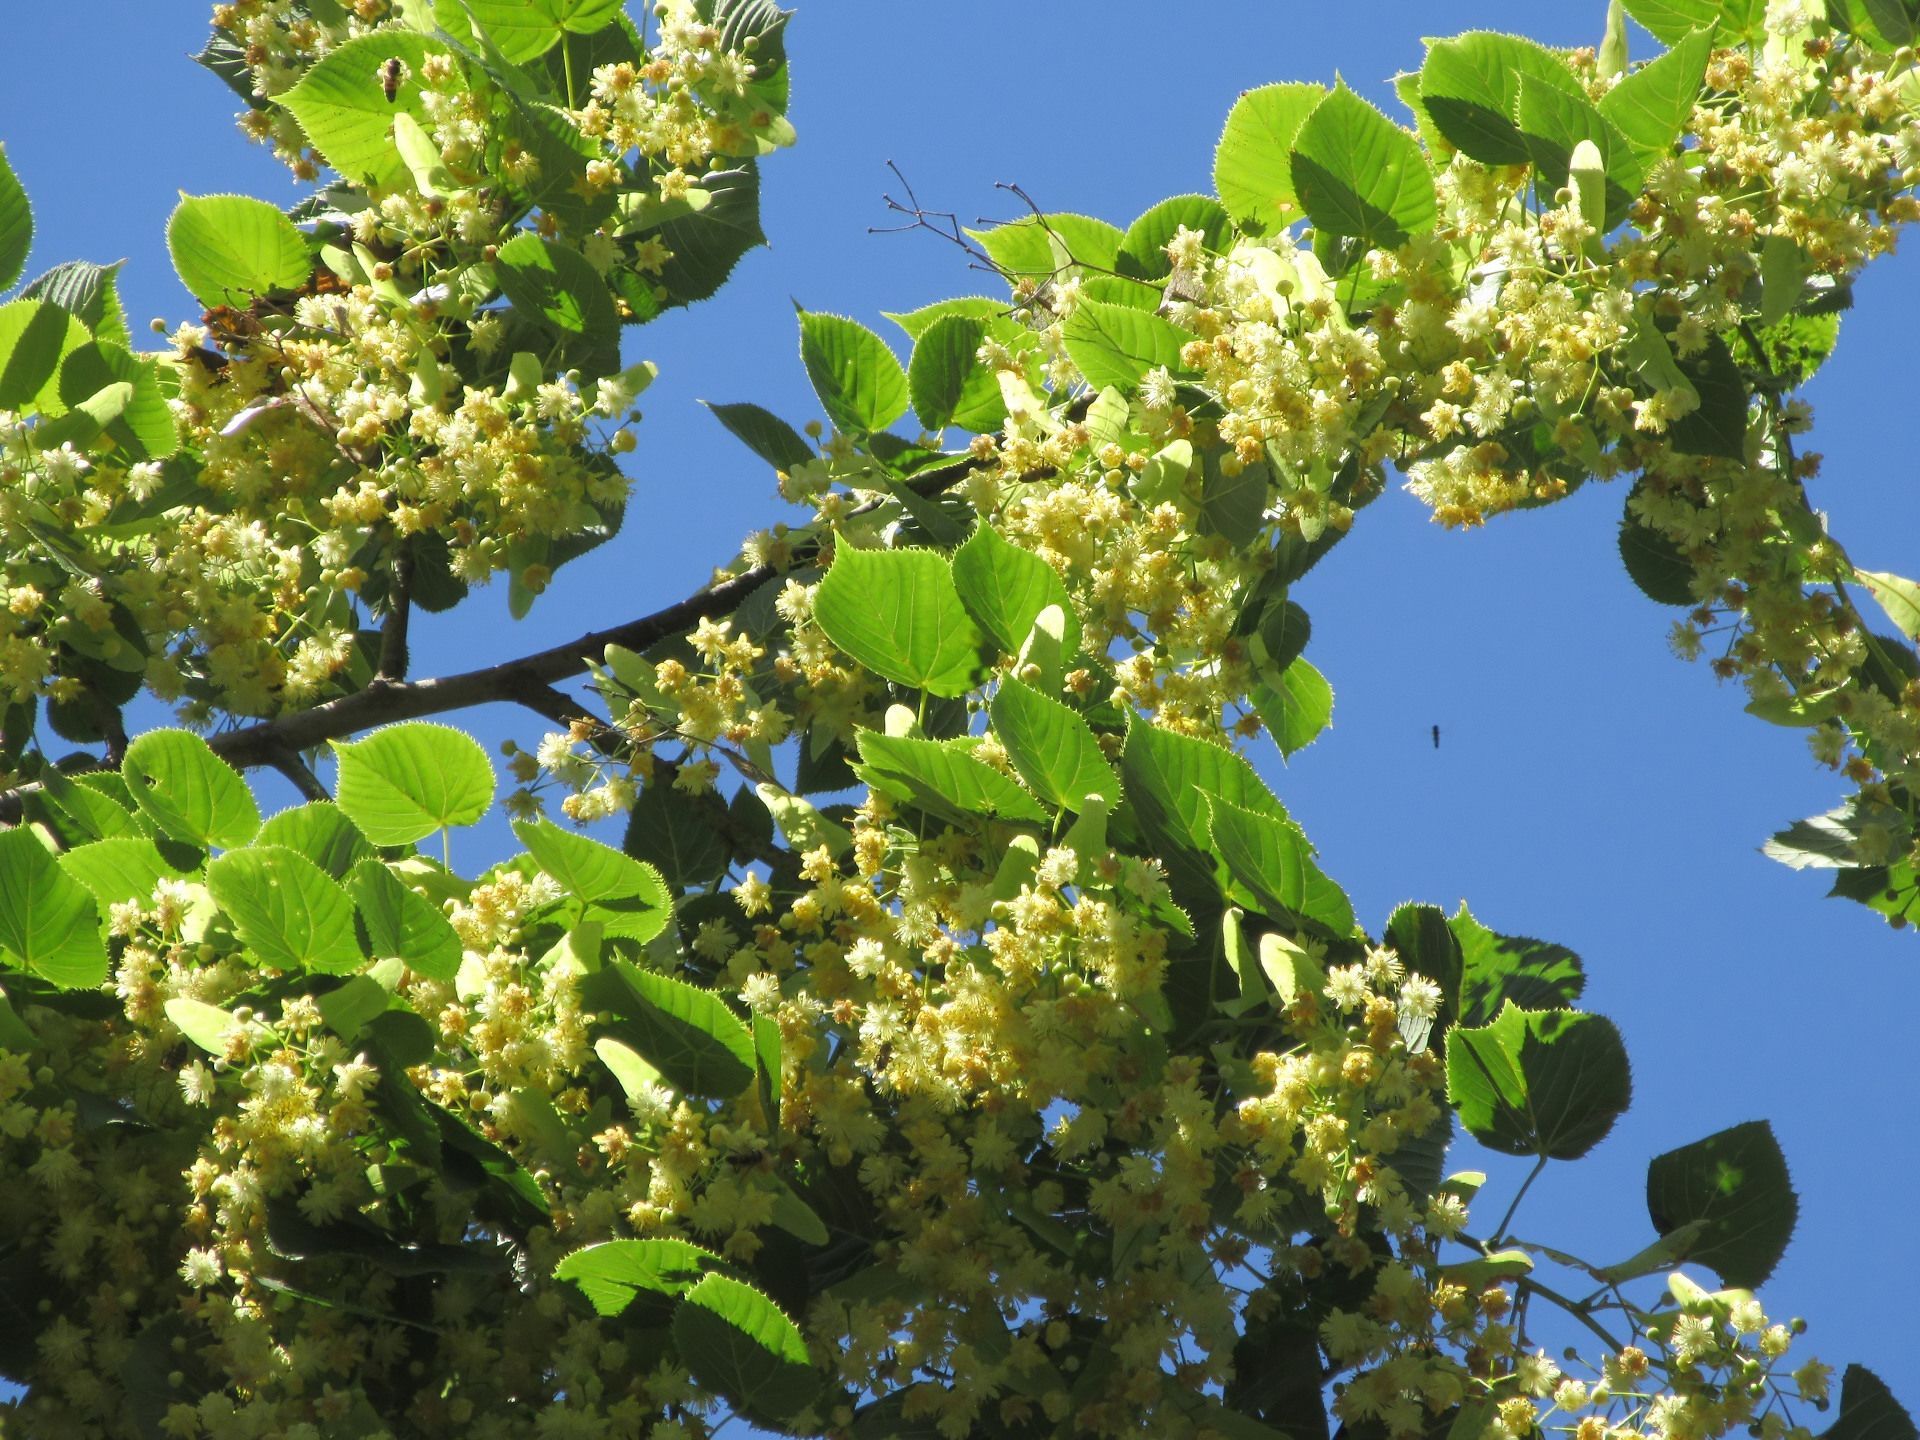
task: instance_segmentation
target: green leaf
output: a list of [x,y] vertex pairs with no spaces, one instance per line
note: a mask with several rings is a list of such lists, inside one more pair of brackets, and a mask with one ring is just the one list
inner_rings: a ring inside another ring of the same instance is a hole
[[136,901],[150,909],[155,888],[161,879],[183,879],[183,874],[165,860],[155,843],[144,837],[118,836],[77,846],[58,857],[62,869],[92,892],[102,913],[115,904]]
[[264,823],[254,841],[260,845],[283,845],[315,863],[333,879],[342,881],[357,864],[374,857],[373,847],[336,805],[321,800],[279,812]]
[[1237,550],[1251,545],[1261,532],[1268,495],[1269,469],[1264,462],[1249,463],[1231,475],[1221,463],[1222,453],[1210,446],[1204,453],[1201,500],[1196,529],[1200,535],[1218,535]]
[[996,397],[999,391],[991,371],[976,358],[986,331],[986,321],[976,317],[950,315],[938,319],[916,342],[906,376],[914,412],[926,430],[937,433],[951,423],[970,389],[980,392],[976,379],[983,379]]
[[547,53],[561,38],[564,27],[555,14],[555,5],[546,0],[530,4],[525,0],[464,0],[464,9],[471,25],[449,26],[455,33],[481,29],[505,59],[515,65],[522,65]]
[[31,207],[24,189],[8,161],[4,147],[0,145],[0,292],[10,289],[22,273],[31,247],[33,228]]
[[452,981],[460,968],[464,952],[458,935],[440,908],[411,888],[384,863],[376,859],[361,860],[344,879],[367,935],[373,959],[401,958],[412,971],[436,980]]
[[1207,796],[1214,796],[1261,815],[1286,821],[1288,814],[1243,756],[1220,745],[1168,731],[1138,720],[1130,720],[1120,768],[1130,810],[1156,855],[1166,864],[1176,897],[1184,907],[1218,907],[1220,892],[1215,870]]
[[1339,937],[1351,933],[1354,922],[1353,910],[1345,893],[1312,862],[1313,849],[1298,824],[1241,807],[1219,797],[1203,794],[1212,845],[1230,874],[1256,898],[1268,914],[1290,913],[1311,921]]
[[1571,1009],[1584,990],[1584,969],[1577,955],[1561,945],[1492,932],[1475,919],[1463,903],[1459,911],[1447,922],[1460,946],[1462,959],[1458,998],[1460,1023],[1476,1027],[1491,1022],[1507,1002],[1528,1010]]
[[869,786],[950,820],[988,815],[1015,821],[1045,823],[1050,817],[1017,783],[953,743],[884,735],[864,728],[857,737],[862,764],[859,774]]
[[813,447],[787,423],[759,406],[747,403],[725,404],[703,402],[729,432],[748,446],[753,453],[778,470],[791,470],[817,457]]
[[101,340],[77,347],[63,359],[59,374],[59,392],[65,404],[78,408],[87,398],[118,382],[132,386],[120,413],[101,427],[130,460],[162,459],[179,449],[178,430],[153,359],[135,355],[122,346]]
[[823,1247],[830,1243],[831,1233],[818,1214],[784,1181],[776,1180],[771,1223],[808,1246]]
[[1079,652],[1082,628],[1064,583],[1052,566],[1035,554],[1005,539],[993,525],[982,523],[952,557],[952,576],[964,606],[1007,655],[1018,655],[1041,612],[1050,605],[1058,606],[1066,619],[1062,648],[1069,657]]
[[957,697],[970,690],[984,639],[965,610],[949,562],[934,552],[923,550],[866,551],[843,542],[836,546],[834,564],[816,591],[815,619],[838,648],[884,678],[940,696]]
[[759,220],[759,178],[751,160],[738,168],[706,173],[695,182],[710,199],[690,216],[666,222],[656,232],[672,256],[658,278],[668,303],[682,306],[713,296],[748,251],[766,241]]
[[1914,1440],[1920,1435],[1911,1416],[1874,1372],[1859,1364],[1849,1364],[1842,1374],[1838,1417],[1821,1435],[1818,1440]]
[[229,851],[209,863],[206,874],[207,889],[232,922],[236,933],[263,963],[282,970],[345,974],[361,969],[366,962],[355,937],[353,903],[341,886],[310,860],[285,846],[259,845]]
[[577,1285],[600,1316],[618,1316],[643,1295],[677,1298],[725,1263],[720,1256],[680,1239],[613,1240],[583,1247],[564,1257],[555,1268],[554,1277]]
[[326,1024],[341,1039],[352,1042],[368,1022],[387,1011],[392,996],[376,979],[364,974],[355,976],[342,985],[317,997],[316,1004]]
[[11,1051],[21,1054],[28,1054],[39,1048],[39,1041],[32,1029],[25,1024],[4,992],[0,989],[0,1051]]
[[1332,688],[1316,667],[1302,657],[1288,664],[1276,684],[1258,684],[1252,698],[1257,710],[1283,756],[1288,757],[1309,745],[1330,726],[1334,700]]
[[1563,60],[1532,40],[1493,32],[1479,31],[1433,42],[1420,72],[1420,97],[1432,121],[1452,145],[1471,158],[1496,166],[1530,163],[1531,155],[1515,119],[1522,80],[1584,98],[1582,84]]
[[1125,393],[1132,393],[1146,373],[1159,366],[1177,374],[1188,370],[1181,358],[1181,348],[1195,337],[1153,313],[1090,299],[1081,299],[1061,327],[1062,341],[1069,357],[1090,385],[1099,390],[1111,386]]
[[94,338],[128,347],[131,339],[117,292],[117,275],[124,262],[102,265],[77,259],[57,265],[21,287],[18,298],[46,300],[68,311],[91,332]]
[[646,941],[663,931],[672,911],[672,899],[663,876],[654,867],[609,846],[543,821],[515,821],[513,829],[540,867],[572,896],[593,906],[588,918],[602,922],[608,934]]
[[140,735],[128,746],[120,770],[132,797],[148,818],[170,837],[205,848],[241,846],[254,837],[260,826],[259,811],[243,779],[198,736],[181,730],[159,730]]
[[410,844],[444,828],[474,824],[484,816],[494,797],[494,772],[485,751],[473,738],[451,727],[427,722],[409,722],[382,729],[357,742],[333,741],[339,770],[336,804],[370,841],[380,847]]
[[104,983],[108,973],[108,957],[100,932],[99,909],[89,888],[65,872],[32,829],[21,827],[0,832],[0,946],[10,963],[62,989],[92,989]]
[[1215,154],[1213,175],[1216,191],[1230,216],[1248,235],[1273,235],[1302,218],[1289,157],[1301,127],[1329,92],[1319,84],[1288,82],[1259,87],[1242,94],[1231,109]]
[[988,319],[1008,316],[1009,308],[1005,300],[976,296],[954,298],[933,303],[914,311],[904,313],[882,312],[885,317],[901,327],[915,343],[939,320],[951,315]]
[[1729,1286],[1757,1287],[1773,1272],[1790,1240],[1799,1212],[1784,1156],[1767,1122],[1750,1120],[1654,1158],[1647,1171],[1647,1204],[1654,1227],[1663,1237],[1697,1222],[1698,1232],[1679,1258],[1711,1266]]
[[1468,1131],[1488,1147],[1504,1153],[1559,1159],[1577,1159],[1604,1138],[1631,1100],[1631,1081],[1627,1056],[1617,1028],[1603,1017],[1562,1010],[1526,1011],[1509,1001],[1490,1024],[1476,1028],[1457,1026],[1447,1039],[1448,1096]]
[[1874,598],[1900,631],[1911,640],[1920,641],[1920,584],[1886,572],[1856,571],[1858,578],[1867,585]]
[[563,353],[606,374],[618,368],[619,318],[606,283],[582,254],[571,246],[524,231],[499,249],[495,262],[496,279],[517,313],[528,317],[563,342]]
[[713,792],[692,796],[667,783],[654,783],[643,786],[631,809],[622,848],[627,855],[656,866],[669,887],[680,892],[710,884],[726,872],[733,856],[724,830],[727,820],[725,803]]
[[1599,227],[1603,234],[1624,221],[1629,206],[1641,191],[1644,179],[1643,168],[1625,137],[1584,94],[1570,93],[1553,84],[1519,78],[1516,119],[1542,192],[1549,196],[1569,184],[1571,157],[1582,141],[1593,143],[1600,153],[1604,179],[1604,205]]
[[595,1054],[614,1077],[630,1100],[640,1100],[650,1087],[669,1088],[663,1075],[633,1048],[609,1036],[603,1036],[594,1042]]
[[[420,87],[421,66],[429,54],[447,55],[446,48],[423,35],[400,29],[385,29],[347,41],[308,69],[297,85],[275,99],[294,115],[311,144],[327,163],[349,181],[389,189],[406,189],[409,173],[392,139],[393,118],[403,111],[424,124],[427,120]],[[392,100],[387,99],[379,73],[391,58],[403,62],[402,79]]]
[[854,320],[824,312],[816,313],[799,311],[802,361],[827,416],[838,430],[853,435],[865,435],[884,430],[907,411],[909,399],[908,378],[894,354],[876,334]]
[[235,1026],[234,1017],[228,1012],[212,1005],[186,997],[176,997],[165,1002],[164,1012],[169,1020],[190,1041],[204,1051],[217,1056],[224,1056],[226,1049],[225,1037]]
[[1309,115],[1296,136],[1291,161],[1293,181],[1300,203],[1318,232],[1355,238],[1365,247],[1393,248],[1434,226],[1437,201],[1431,172],[1415,138],[1341,83]]
[[39,790],[22,796],[29,817],[54,829],[63,843],[70,846],[99,839],[140,836],[141,832],[132,812],[134,808],[130,797],[123,806],[117,799],[73,780],[54,768],[44,772]]
[[0,306],[0,410],[33,411],[56,417],[66,411],[57,392],[58,371],[64,357],[91,341],[82,323],[57,306],[40,300],[16,300]]
[[1700,398],[1699,408],[1673,422],[1668,435],[1674,449],[1682,454],[1743,460],[1745,456],[1745,439],[1749,416],[1749,393],[1738,366],[1724,341],[1717,336],[1710,337],[1706,350],[1677,362]]
[[[1218,254],[1230,243],[1233,227],[1228,211],[1213,198],[1191,194],[1171,197],[1146,210],[1126,231],[1115,258],[1115,268],[1124,276],[1140,280],[1163,280],[1173,268],[1165,249],[1182,227],[1202,234],[1204,249]],[[1284,161],[1286,146],[1280,150]]]
[[1003,678],[988,708],[993,729],[1019,774],[1044,802],[1079,813],[1090,796],[1099,796],[1113,806],[1121,793],[1118,779],[1087,722],[1067,706],[1009,675]]
[[1438,985],[1442,998],[1435,1016],[1422,1021],[1403,1011],[1399,1029],[1410,1051],[1426,1049],[1430,1033],[1443,1033],[1459,1018],[1464,960],[1462,943],[1439,907],[1410,903],[1397,907],[1388,920],[1386,941],[1410,972],[1426,976]]
[[1626,0],[1625,7],[1629,15],[1664,44],[1677,47],[1696,30],[1709,29],[1717,43],[1731,44],[1750,37],[1756,30],[1763,16],[1766,0]]
[[1022,278],[1046,279],[1075,266],[1100,271],[1112,271],[1122,237],[1120,230],[1104,221],[1072,213],[1053,213],[1042,216],[1026,216],[1016,221],[966,233],[984,248],[992,262],[1013,283]]
[[1828,10],[1834,24],[1857,37],[1871,48],[1886,53],[1920,40],[1920,11],[1908,0],[1833,0]]
[[[222,194],[183,198],[168,222],[167,241],[176,271],[185,287],[204,305],[246,307],[254,298],[297,288],[308,280],[312,266],[308,241],[285,214],[267,202],[238,195]],[[370,71],[366,83],[378,90]]]
[[659,1071],[670,1085],[695,1096],[725,1099],[737,1096],[755,1081],[756,1052],[751,1031],[716,994],[678,979],[615,960],[582,981],[582,997],[604,1016],[616,1016],[624,1023],[614,1027],[613,1037],[629,1045]]
[[1698,603],[1693,594],[1694,567],[1680,547],[1666,535],[1641,521],[1635,514],[1630,493],[1623,513],[1618,534],[1618,547],[1628,575],[1647,597],[1659,603],[1691,608]]
[[769,1298],[748,1284],[720,1274],[709,1274],[684,1295],[673,1316],[674,1339],[682,1362],[702,1386],[721,1395],[748,1416],[778,1424],[812,1405],[821,1388],[821,1378],[812,1368],[801,1331]]
[[1615,126],[1633,150],[1643,170],[1669,155],[1685,128],[1701,91],[1713,41],[1709,32],[1703,29],[1690,33],[1664,55],[1624,77],[1599,103],[1600,113]]

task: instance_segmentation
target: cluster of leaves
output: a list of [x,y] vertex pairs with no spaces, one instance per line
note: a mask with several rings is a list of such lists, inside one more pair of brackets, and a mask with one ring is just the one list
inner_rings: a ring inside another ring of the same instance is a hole
[[[492,768],[457,731],[408,723],[336,745],[337,793],[263,820],[241,777],[186,731],[142,735],[97,774],[48,769],[0,846],[0,1304],[36,1435],[703,1435],[720,1409],[798,1434],[975,1436],[1424,1437],[1807,1435],[1831,1377],[1756,1300],[1797,1218],[1784,1157],[1762,1121],[1714,1134],[1649,1163],[1647,1249],[1611,1264],[1523,1240],[1468,1213],[1486,1177],[1445,1167],[1454,1130],[1539,1166],[1588,1154],[1632,1098],[1622,1036],[1578,1007],[1585,971],[1571,951],[1408,903],[1371,932],[1236,741],[1267,731],[1290,756],[1325,730],[1333,706],[1295,590],[1400,465],[1441,520],[1464,525],[1634,471],[1622,556],[1653,597],[1727,614],[1761,713],[1849,726],[1868,768],[1856,807],[1801,840],[1859,872],[1863,830],[1898,849],[1911,655],[1814,594],[1854,576],[1804,508],[1790,389],[1824,357],[1847,283],[1911,213],[1920,131],[1908,0],[1762,7],[1750,0],[1634,0],[1591,54],[1482,33],[1438,41],[1402,89],[1418,128],[1400,128],[1343,86],[1273,85],[1241,97],[1215,156],[1216,197],[1174,196],[1126,227],[1048,214],[967,237],[1011,288],[901,315],[909,363],[854,319],[802,312],[801,355],[833,435],[822,445],[749,403],[714,407],[810,518],[748,537],[732,610],[688,609],[645,651],[610,646],[592,667],[603,708],[514,761],[522,854],[469,879],[417,847],[490,808]],[[171,363],[185,472],[272,517],[378,475],[354,550],[313,558],[386,614],[460,594],[462,552],[513,574],[524,599],[591,522],[435,506],[431,485],[457,415],[542,435],[519,455],[551,492],[579,446],[580,386],[630,404],[610,335],[675,296],[672,265],[739,238],[718,192],[701,205],[668,148],[597,185],[619,97],[670,51],[741,81],[737,108],[664,105],[717,157],[757,128],[780,143],[779,13],[759,4],[663,5],[656,48],[604,3],[225,4],[209,55],[297,171],[324,158],[344,179],[292,219],[231,196],[187,203],[169,237],[223,350]],[[338,388],[361,396],[316,447],[304,381],[278,373],[305,345],[367,349]],[[25,446],[38,456],[77,409],[116,444],[139,384],[117,379],[48,411],[39,377]],[[1915,1433],[1883,1383],[1848,1369],[1832,1440]],[[1548,1308],[1605,1347],[1563,1372],[1537,1348]],[[535,816],[555,784],[576,820],[628,813],[619,850]],[[84,494],[116,453],[89,433],[66,478]],[[1672,48],[1636,69],[1623,53],[1628,11]],[[244,483],[256,438],[291,480],[269,497]],[[1895,620],[1920,617],[1906,581],[1867,579]],[[317,341],[334,303],[366,310]],[[18,228],[0,188],[0,261]],[[1597,1287],[1563,1295],[1548,1266]]]

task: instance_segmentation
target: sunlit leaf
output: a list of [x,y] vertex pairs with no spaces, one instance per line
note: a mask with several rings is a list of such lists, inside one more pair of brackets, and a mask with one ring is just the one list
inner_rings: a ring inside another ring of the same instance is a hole
[[197,1047],[216,1056],[224,1056],[227,1047],[226,1038],[237,1023],[228,1011],[187,997],[174,997],[164,1004],[164,1014]]
[[159,730],[140,735],[128,747],[120,769],[133,799],[150,819],[171,837],[202,847],[241,845],[252,839],[261,824],[258,809],[243,779],[198,736],[181,730]]
[[1062,649],[1072,656],[1080,649],[1081,627],[1064,582],[1050,564],[1029,550],[1008,541],[994,525],[983,524],[952,554],[952,575],[963,605],[1007,655],[1017,655],[1041,612],[1050,605],[1059,607],[1066,622]]
[[543,820],[515,822],[513,829],[539,866],[575,898],[589,903],[588,917],[604,925],[606,933],[646,941],[661,933],[672,913],[672,897],[661,874],[655,867],[606,845]]
[[22,827],[0,832],[0,948],[7,962],[66,990],[98,987],[108,976],[108,957],[99,927],[99,910],[90,888],[66,873],[32,829]]
[[1669,154],[1684,129],[1699,98],[1712,45],[1711,34],[1704,29],[1690,33],[1663,56],[1623,77],[1599,102],[1600,112],[1620,131],[1645,169]]
[[343,888],[310,860],[281,845],[258,845],[229,851],[207,865],[206,886],[246,946],[266,965],[285,970],[351,973],[366,963],[355,936],[353,903]]
[[1204,250],[1217,253],[1226,246],[1232,233],[1232,221],[1225,207],[1210,197],[1189,194],[1171,197],[1148,209],[1127,228],[1115,258],[1115,268],[1124,276],[1145,280],[1160,280],[1169,274],[1173,265],[1165,250],[1181,228],[1200,233]]
[[1433,123],[1454,147],[1471,158],[1493,165],[1527,164],[1531,157],[1515,118],[1522,80],[1584,98],[1582,84],[1563,60],[1532,40],[1488,31],[1478,31],[1432,42],[1419,75],[1419,95]]
[[734,1098],[755,1081],[756,1052],[751,1031],[717,995],[685,981],[615,960],[582,981],[582,993],[601,1015],[619,1022],[613,1036],[633,1049],[675,1088],[700,1097]]
[[374,848],[338,807],[330,802],[316,801],[280,812],[266,820],[255,838],[257,844],[286,846],[315,863],[333,879],[342,881],[357,864],[374,856]]
[[451,981],[459,970],[463,951],[458,935],[440,908],[411,888],[384,863],[374,858],[360,861],[345,878],[347,891],[353,900],[375,959],[402,958],[410,969],[433,980]]
[[942,697],[966,694],[977,671],[983,638],[966,611],[947,560],[927,550],[866,551],[844,544],[837,547],[834,564],[815,592],[815,618],[834,644],[857,661],[889,680]]
[[494,774],[485,750],[469,736],[451,727],[425,722],[409,722],[382,729],[357,742],[333,741],[339,768],[336,804],[370,841],[379,846],[407,845],[444,828],[474,824],[485,814],[494,796]]
[[1003,678],[988,708],[993,730],[1022,779],[1047,803],[1078,813],[1091,796],[1099,796],[1112,805],[1119,801],[1120,783],[1086,720],[1059,701],[1043,694],[1013,676]]
[[837,429],[860,436],[884,430],[908,410],[909,381],[897,358],[877,335],[857,322],[838,315],[800,311],[801,357],[823,409]]
[[949,315],[939,319],[916,341],[907,374],[913,409],[925,430],[937,432],[953,421],[970,388],[981,393],[999,394],[991,372],[976,356],[986,332],[986,322],[976,317]]
[[[420,79],[423,62],[429,54],[447,55],[445,47],[419,33],[389,28],[348,40],[312,66],[291,89],[275,98],[299,123],[309,142],[330,166],[351,181],[387,188],[405,188],[408,182],[407,168],[392,140],[393,116],[404,111],[417,121],[426,122]],[[394,58],[401,62],[401,79],[391,100],[385,92],[380,72]]]
[[1320,671],[1302,656],[1288,664],[1276,683],[1258,682],[1252,697],[1257,710],[1283,756],[1290,756],[1313,742],[1331,723],[1334,697],[1332,688]]
[[231,194],[183,198],[168,222],[167,242],[179,279],[203,305],[246,307],[254,298],[304,285],[312,268],[308,241],[281,210],[263,201]]
[[599,1314],[609,1317],[620,1315],[644,1294],[670,1298],[678,1297],[725,1263],[718,1255],[683,1240],[667,1238],[616,1240],[586,1246],[565,1256],[554,1269],[554,1277],[577,1285]]
[[1130,394],[1149,371],[1158,367],[1175,373],[1187,370],[1180,353],[1192,335],[1153,313],[1083,298],[1062,326],[1062,341],[1073,363],[1095,389],[1110,386]]
[[913,738],[888,736],[864,729],[858,734],[862,778],[873,788],[951,819],[991,815],[1010,820],[1044,823],[1050,816],[1014,781],[953,744]]
[[1214,186],[1226,210],[1242,229],[1255,236],[1272,235],[1303,218],[1294,187],[1290,154],[1301,126],[1328,93],[1323,85],[1286,82],[1262,86],[1242,94],[1230,111],[1214,157]]
[[1416,140],[1342,83],[1313,110],[1295,136],[1290,166],[1298,201],[1318,232],[1351,237],[1369,247],[1392,248],[1433,227],[1437,203],[1432,175]]

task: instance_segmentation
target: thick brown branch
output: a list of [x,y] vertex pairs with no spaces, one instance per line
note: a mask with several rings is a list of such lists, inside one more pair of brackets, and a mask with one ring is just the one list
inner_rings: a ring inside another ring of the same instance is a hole
[[375,681],[362,691],[301,712],[209,737],[213,749],[233,765],[244,768],[274,763],[275,752],[306,749],[375,726],[440,714],[490,702],[514,702],[554,719],[555,682],[584,673],[590,660],[597,662],[609,644],[640,651],[701,621],[731,613],[746,597],[777,574],[771,565],[753,568],[654,613],[502,664],[437,678],[401,683]]
[[[555,688],[555,683],[584,673],[612,644],[638,651],[693,627],[701,620],[731,614],[748,596],[782,571],[761,564],[653,613],[499,665],[409,683],[379,676],[363,690],[316,707],[208,737],[212,749],[240,769],[267,766],[282,770],[311,799],[325,793],[297,760],[298,753],[372,727],[498,702],[514,703],[563,725],[582,719],[603,727],[605,722]],[[906,485],[924,498],[940,494],[987,462],[969,455],[916,474]],[[24,798],[40,787],[31,784],[0,793],[0,823],[18,823]],[[817,556],[817,541],[797,547],[786,568],[801,566]],[[391,625],[383,643],[383,664],[395,646]],[[1085,412],[1083,401],[1068,412],[1072,419]],[[404,621],[398,647],[404,652]],[[1041,479],[1042,471],[1021,478]]]

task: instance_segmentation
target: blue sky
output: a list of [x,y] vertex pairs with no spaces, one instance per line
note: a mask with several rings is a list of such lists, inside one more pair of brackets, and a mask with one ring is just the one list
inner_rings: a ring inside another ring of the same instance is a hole
[[[1900,1099],[1920,1083],[1910,1018],[1920,1011],[1920,944],[1757,853],[1770,831],[1836,804],[1844,786],[1810,761],[1801,736],[1745,716],[1740,694],[1666,652],[1671,613],[1638,595],[1618,563],[1613,534],[1625,493],[1617,484],[1462,535],[1443,532],[1397,489],[1361,515],[1353,536],[1295,592],[1314,620],[1310,656],[1336,687],[1335,729],[1283,770],[1269,749],[1261,762],[1372,929],[1403,899],[1470,906],[1492,928],[1564,942],[1588,963],[1587,1005],[1621,1025],[1635,1064],[1636,1106],[1589,1160],[1553,1169],[1533,1188],[1517,1232],[1610,1263],[1652,1239],[1642,1199],[1646,1159],[1738,1121],[1772,1119],[1801,1193],[1801,1230],[1766,1294],[1772,1313],[1810,1319],[1809,1348],[1836,1365],[1861,1360],[1920,1407],[1920,1361],[1905,1280],[1920,1271],[1920,1230],[1907,1219],[1920,1178],[1920,1130]],[[1462,0],[1305,7],[1244,0],[1193,7],[1181,19],[1131,0],[978,0],[964,7],[834,0],[801,8],[789,35],[799,147],[766,165],[768,249],[751,255],[723,296],[631,335],[628,355],[661,364],[630,470],[637,488],[624,535],[563,573],[526,621],[508,628],[504,587],[415,627],[416,675],[442,672],[548,645],[676,599],[702,582],[746,529],[786,517],[767,472],[694,402],[757,400],[798,423],[816,414],[799,366],[791,300],[852,315],[897,338],[878,314],[981,288],[960,252],[923,235],[876,235],[895,160],[930,208],[1008,219],[1022,207],[994,184],[1016,181],[1046,209],[1083,211],[1123,225],[1165,195],[1210,188],[1212,142],[1238,91],[1278,79],[1346,80],[1399,118],[1386,79],[1420,63],[1420,36],[1496,27],[1562,45],[1597,40],[1604,4]],[[289,204],[298,194],[283,171],[237,135],[229,93],[184,58],[204,39],[204,6],[65,0],[8,16],[10,71],[0,94],[0,138],[37,207],[35,271],[67,258],[129,259],[121,290],[133,323],[194,312],[165,259],[163,225],[179,194],[235,190]],[[1812,492],[1858,565],[1920,575],[1920,513],[1908,440],[1920,259],[1882,261],[1844,325],[1839,355],[1811,390],[1825,467]],[[540,724],[507,709],[468,718],[484,736],[537,740]],[[1460,1145],[1453,1165],[1494,1170],[1485,1205],[1502,1208],[1518,1175]],[[457,859],[484,864],[486,836]]]

